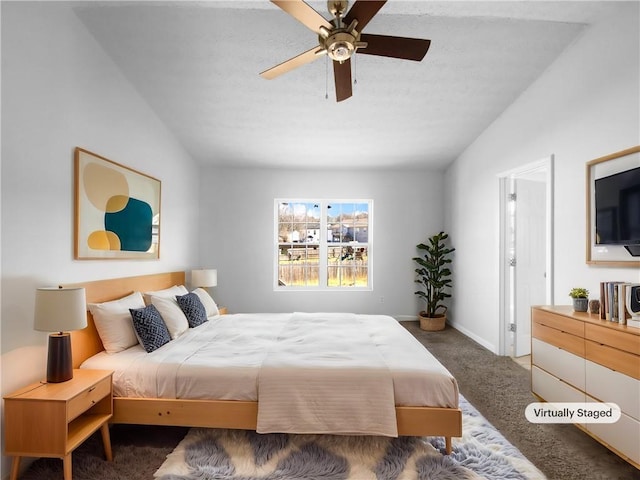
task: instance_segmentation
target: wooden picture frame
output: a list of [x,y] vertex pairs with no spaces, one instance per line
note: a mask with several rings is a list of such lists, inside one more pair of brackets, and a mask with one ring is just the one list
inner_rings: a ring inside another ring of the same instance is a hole
[[74,259],[158,259],[160,250],[160,216],[161,184],[160,180],[127,167],[77,146],[74,155],[75,183]]
[[629,170],[640,166],[640,145],[586,162],[586,263],[589,265],[611,267],[621,267],[640,268],[640,258],[631,256],[622,245],[600,245],[597,241],[597,235],[595,225],[595,181],[600,178]]

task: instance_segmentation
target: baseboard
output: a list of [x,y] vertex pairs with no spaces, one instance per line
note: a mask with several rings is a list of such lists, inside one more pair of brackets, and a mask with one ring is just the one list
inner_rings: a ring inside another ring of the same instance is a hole
[[417,321],[418,319],[419,318],[415,315],[392,315],[398,322],[409,321]]
[[[465,328],[458,325],[454,322],[447,320],[447,324],[460,332],[493,353],[497,355],[497,350],[494,345],[488,342],[484,339],[471,332]],[[410,315],[392,315],[398,322],[407,321],[417,321],[419,317]]]
[[494,345],[488,342],[484,339],[471,332],[462,326],[458,325],[454,322],[448,322],[451,327],[457,330],[462,333],[493,353],[497,355],[498,351]]

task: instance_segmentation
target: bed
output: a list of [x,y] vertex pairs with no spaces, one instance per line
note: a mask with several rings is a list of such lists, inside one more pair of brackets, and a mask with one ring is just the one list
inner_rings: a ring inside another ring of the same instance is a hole
[[[291,431],[281,426],[283,415],[290,407],[286,402],[297,394],[287,382],[297,376],[290,362],[296,357],[300,331],[311,332],[306,322],[320,325],[317,329],[335,329],[336,314],[310,314],[299,312],[286,314],[264,314],[272,330],[289,342],[291,350],[284,356],[271,350],[257,362],[264,365],[258,370],[226,365],[236,379],[245,377],[245,381],[226,382],[224,364],[217,373],[205,374],[196,381],[181,381],[178,372],[199,371],[203,363],[198,356],[184,353],[189,345],[200,345],[196,349],[206,350],[204,340],[207,335],[217,338],[218,345],[227,346],[236,338],[244,345],[246,335],[262,336],[271,345],[268,330],[260,330],[260,314],[236,314],[214,317],[206,324],[193,329],[173,341],[171,346],[146,355],[140,348],[131,348],[117,358],[114,378],[119,378],[117,362],[141,367],[121,369],[133,372],[129,380],[119,386],[114,383],[114,423],[185,426],[255,430],[265,434],[271,431]],[[388,363],[395,395],[391,405],[393,422],[392,434],[386,424],[381,427],[380,434],[411,436],[445,436],[446,451],[451,453],[451,438],[462,435],[462,413],[457,404],[457,385],[451,376],[452,390],[443,394],[445,398],[433,402],[419,393],[430,391],[423,385],[412,385],[403,368],[408,360],[390,350],[382,353],[384,363]],[[106,302],[124,297],[134,292],[154,291],[185,284],[185,272],[165,273],[96,281],[75,285],[86,288],[87,303]],[[108,361],[116,357],[106,353],[92,316],[88,311],[88,327],[72,333],[73,368],[104,368]],[[358,345],[361,327],[368,323],[378,325],[370,335],[376,336],[375,344],[384,343],[383,339],[401,332],[405,329],[388,330],[390,317],[348,315],[351,330],[335,337],[337,342],[348,337],[348,343]],[[321,380],[331,383],[331,388],[321,386],[308,392],[324,403],[333,405],[336,422],[325,433],[350,433],[330,431],[341,421],[339,389],[351,380],[341,379],[342,368],[340,374]],[[172,380],[164,383],[154,378],[147,379],[144,373],[157,370],[169,371]],[[300,360],[315,369],[313,362],[322,357],[322,351],[306,355],[306,348],[300,351]],[[271,411],[265,406],[268,393],[279,398]],[[378,388],[380,373],[374,369],[373,380],[365,388]],[[179,365],[155,361],[162,357],[181,358]],[[220,346],[217,358],[224,363],[231,355]],[[257,394],[251,391],[251,385],[258,385],[264,402],[259,406]],[[371,415],[365,408],[378,408],[367,403],[362,408],[363,416]],[[299,375],[304,382],[308,376],[308,369]],[[446,370],[435,359],[435,369]],[[151,385],[151,390],[141,391],[145,383]],[[428,362],[430,354],[420,347]],[[281,373],[283,364],[287,369],[285,374]],[[371,351],[371,359],[379,354]],[[368,434],[354,430],[354,434]]]

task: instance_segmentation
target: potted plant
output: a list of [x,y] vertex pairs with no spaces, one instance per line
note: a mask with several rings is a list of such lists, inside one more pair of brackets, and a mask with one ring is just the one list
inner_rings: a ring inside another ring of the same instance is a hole
[[574,311],[579,312],[586,312],[588,308],[588,298],[589,292],[586,288],[577,287],[570,290],[569,295],[573,300],[573,307]]
[[441,232],[430,237],[427,243],[417,244],[417,249],[423,252],[422,256],[412,258],[419,265],[415,270],[417,277],[415,282],[422,285],[422,289],[415,292],[426,304],[425,310],[419,313],[420,329],[431,331],[443,330],[445,327],[447,306],[442,303],[445,298],[452,297],[447,291],[451,286],[451,272],[448,266],[452,262],[450,255],[455,249],[446,246],[445,241],[448,237],[447,233]]

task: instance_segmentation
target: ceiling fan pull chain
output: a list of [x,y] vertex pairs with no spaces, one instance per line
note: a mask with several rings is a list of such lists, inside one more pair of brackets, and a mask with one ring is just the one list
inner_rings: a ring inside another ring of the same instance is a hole
[[357,83],[357,56],[354,51],[353,59],[354,61],[354,82],[353,80],[354,87]]
[[326,70],[325,79],[325,99],[329,100],[328,99],[328,92],[329,72],[329,60],[328,56],[325,56],[326,61],[325,62],[325,72]]

